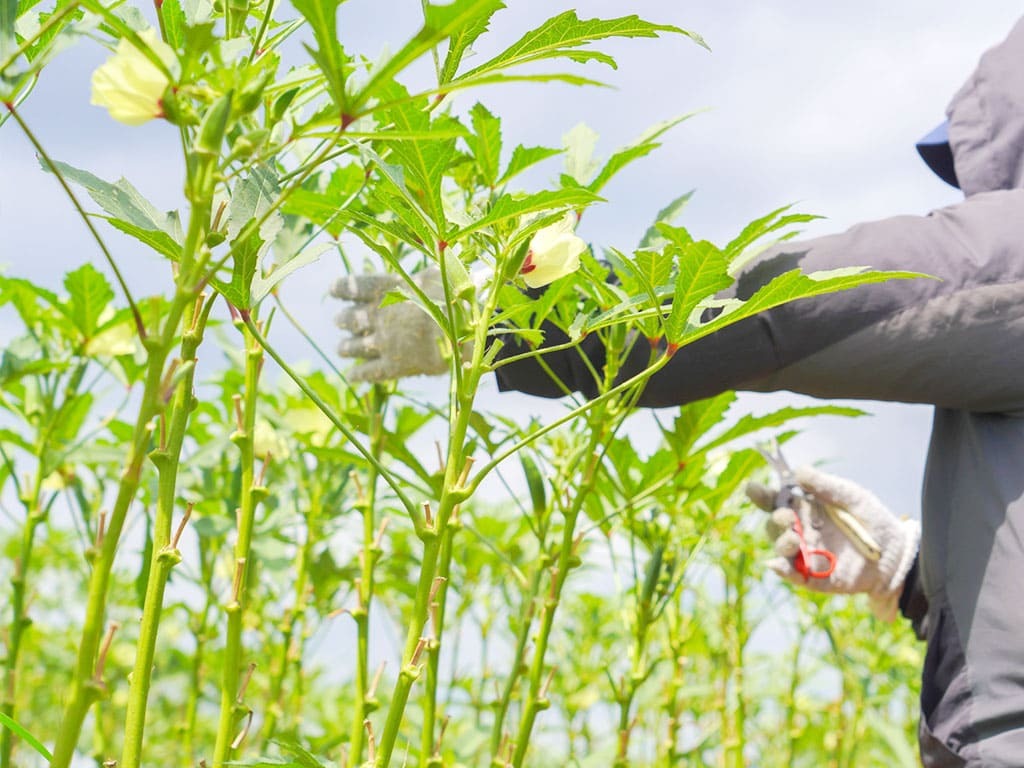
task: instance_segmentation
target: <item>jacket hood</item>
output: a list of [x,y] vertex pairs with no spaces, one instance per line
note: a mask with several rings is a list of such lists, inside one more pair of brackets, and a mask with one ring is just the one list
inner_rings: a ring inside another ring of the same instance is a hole
[[975,71],[953,98],[947,109],[950,142],[959,186],[967,196],[982,192],[1024,187],[1024,19],[1020,19],[1005,41],[986,52],[981,58]]

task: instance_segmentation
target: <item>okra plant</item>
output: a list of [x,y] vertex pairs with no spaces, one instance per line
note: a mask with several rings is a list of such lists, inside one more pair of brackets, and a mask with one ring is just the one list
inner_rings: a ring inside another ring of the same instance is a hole
[[[675,37],[682,44],[703,44],[696,33],[639,18],[585,19],[566,8],[483,62],[467,57],[472,45],[501,26],[500,0],[409,4],[423,19],[417,32],[376,63],[349,54],[337,18],[342,1],[162,0],[150,8],[102,0],[0,0],[0,124],[24,134],[89,231],[82,262],[57,287],[0,277],[0,303],[19,326],[0,359],[4,571],[9,578],[4,641],[0,768],[43,760],[50,765],[446,766],[764,764],[832,738],[837,765],[898,752],[906,736],[882,711],[881,696],[909,711],[905,673],[873,689],[864,679],[881,657],[858,657],[834,642],[846,613],[805,612],[784,679],[754,690],[754,632],[782,588],[760,584],[758,539],[744,527],[737,489],[761,461],[737,440],[831,408],[793,409],[726,422],[731,394],[685,407],[660,428],[654,452],[642,453],[623,434],[642,387],[685,344],[785,302],[903,275],[856,270],[825,275],[784,274],[745,301],[721,299],[751,248],[807,219],[782,208],[752,223],[721,248],[673,224],[686,197],[667,205],[633,253],[589,246],[574,233],[613,175],[652,152],[681,118],[671,118],[600,163],[579,150],[504,145],[500,118],[471,95],[475,87],[513,83],[593,85],[600,65],[616,65],[601,43],[614,38]],[[386,271],[397,281],[382,303],[412,302],[435,324],[448,397],[429,403],[408,394],[402,381],[352,382],[293,315],[276,290],[294,271],[330,257],[339,275]],[[93,74],[91,101],[128,126],[161,120],[184,179],[180,209],[161,212],[126,179],[110,182],[51,155],[20,109],[49,61],[72,43],[106,46],[110,56]],[[607,353],[586,401],[565,386],[565,412],[546,422],[511,419],[480,402],[481,385],[497,368],[540,356],[553,327],[573,346],[595,338]],[[130,286],[106,243],[117,236],[164,260],[163,277]],[[311,342],[314,370],[274,344],[278,326],[292,323]],[[565,171],[546,189],[523,190],[523,171],[563,155]],[[838,669],[843,699],[831,698],[807,668]],[[433,82],[417,85],[407,72],[424,58],[434,64]],[[650,351],[642,371],[622,373],[636,344]],[[480,493],[496,484],[508,490],[504,504]]]

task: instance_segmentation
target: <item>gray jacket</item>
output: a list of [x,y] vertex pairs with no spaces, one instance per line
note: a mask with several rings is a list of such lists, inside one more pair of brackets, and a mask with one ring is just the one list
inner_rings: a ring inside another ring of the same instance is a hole
[[[789,304],[737,324],[680,350],[669,365],[651,379],[639,403],[653,407],[678,405],[728,390],[788,390],[824,398],[848,398],[934,404],[936,409],[922,501],[923,536],[917,573],[927,601],[929,656],[922,694],[922,751],[927,765],[961,765],[960,759],[977,757],[986,765],[1024,765],[1024,375],[1024,19],[1003,43],[988,52],[948,106],[950,143],[964,201],[922,217],[902,216],[859,225],[844,233],[770,248],[739,280],[736,289],[741,298],[783,271],[798,267],[808,272],[857,265],[924,272],[941,279],[898,280]],[[547,396],[559,395],[539,366],[526,362],[500,369],[498,385]],[[546,361],[571,387],[586,393],[593,390],[591,378],[577,351],[549,354]],[[591,346],[583,351],[600,364],[602,349]],[[918,614],[927,606],[919,599],[912,601]]]

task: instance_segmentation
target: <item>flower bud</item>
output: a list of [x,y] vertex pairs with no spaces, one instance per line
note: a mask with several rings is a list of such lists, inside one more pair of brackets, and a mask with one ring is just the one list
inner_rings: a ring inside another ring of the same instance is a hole
[[194,148],[197,153],[212,156],[218,155],[223,141],[231,111],[232,93],[228,92],[213,103],[204,116],[200,125]]
[[193,125],[198,124],[199,120],[197,113],[188,101],[179,97],[177,89],[174,85],[168,85],[164,91],[161,101],[163,116],[169,122],[175,125]]
[[587,248],[586,242],[574,234],[574,230],[577,218],[574,212],[568,210],[562,220],[541,229],[531,239],[526,258],[520,270],[525,283],[531,288],[540,288],[580,268],[580,256]]

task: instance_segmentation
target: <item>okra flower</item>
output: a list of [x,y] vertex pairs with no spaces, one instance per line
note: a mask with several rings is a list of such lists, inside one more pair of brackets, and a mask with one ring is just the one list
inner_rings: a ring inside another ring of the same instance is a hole
[[531,239],[527,255],[520,272],[526,284],[531,288],[540,288],[580,268],[580,256],[587,247],[585,241],[573,233],[578,216],[572,211],[567,211],[562,220],[541,229]]
[[[157,66],[129,39],[121,38],[115,53],[93,73],[91,104],[107,108],[114,120],[136,127],[154,118],[164,116],[162,99],[170,81],[166,73]],[[150,28],[138,34],[142,41],[173,73],[177,66],[177,61],[174,51],[158,37],[156,30]]]

